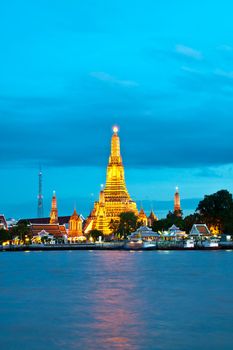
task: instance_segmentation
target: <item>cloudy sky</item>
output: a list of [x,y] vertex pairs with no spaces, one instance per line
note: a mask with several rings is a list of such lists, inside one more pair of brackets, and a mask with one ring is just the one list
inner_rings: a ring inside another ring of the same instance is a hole
[[78,211],[87,214],[98,195],[100,184],[105,182],[105,172],[110,148],[111,128],[113,124],[119,124],[123,159],[125,166],[127,185],[131,196],[138,201],[151,202],[156,212],[162,208],[159,203],[172,200],[175,186],[179,185],[184,205],[193,202],[194,210],[198,198],[223,188],[233,191],[233,43],[232,0],[226,0],[156,0],[81,1],[77,0],[11,0],[0,3],[0,120],[1,138],[0,145],[1,165],[0,178],[1,184],[0,209],[6,216],[22,217],[36,215],[39,163],[43,170],[43,187],[45,214],[48,214],[52,192],[55,188],[58,197],[60,214],[70,214],[75,202]]

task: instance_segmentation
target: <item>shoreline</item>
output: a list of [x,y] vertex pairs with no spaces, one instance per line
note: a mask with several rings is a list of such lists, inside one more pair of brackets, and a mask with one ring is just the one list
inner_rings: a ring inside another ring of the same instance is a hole
[[233,250],[233,244],[223,245],[216,247],[202,247],[186,248],[178,246],[173,246],[155,247],[150,249],[141,247],[137,249],[126,248],[124,242],[116,242],[112,243],[105,243],[97,244],[93,243],[71,244],[65,244],[43,245],[31,245],[9,246],[0,246],[0,252],[14,252],[37,251],[47,251],[84,250],[113,250],[136,251],[145,251],[149,250],[149,251],[153,250],[157,251],[172,250],[192,251],[199,250]]

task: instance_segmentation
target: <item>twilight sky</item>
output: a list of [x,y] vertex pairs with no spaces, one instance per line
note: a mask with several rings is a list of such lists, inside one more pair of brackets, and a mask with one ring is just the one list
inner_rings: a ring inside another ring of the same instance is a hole
[[195,209],[197,198],[223,188],[233,191],[233,23],[232,19],[233,5],[232,0],[156,0],[81,1],[77,0],[11,0],[0,3],[0,124],[1,136],[0,147],[1,165],[0,178],[1,184],[0,211],[8,217],[36,216],[39,163],[43,170],[44,212],[48,215],[52,191],[56,189],[60,215],[71,214],[75,202],[78,211],[86,215],[91,208],[91,202],[98,197],[100,184],[105,182],[105,172],[110,148],[111,128],[113,124],[119,125],[122,151],[128,189],[134,199],[147,203],[151,202],[156,213],[163,208],[162,202],[172,200],[175,186],[179,185],[182,198],[190,200],[183,202],[185,209]]

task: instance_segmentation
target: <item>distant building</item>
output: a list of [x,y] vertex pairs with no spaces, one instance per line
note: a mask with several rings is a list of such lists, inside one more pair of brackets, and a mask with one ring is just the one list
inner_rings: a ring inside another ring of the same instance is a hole
[[192,228],[190,232],[190,236],[207,236],[211,235],[211,233],[206,224],[194,224],[192,227]]
[[82,228],[83,220],[81,216],[77,214],[77,212],[75,208],[74,211],[71,217],[70,216],[69,224],[68,237],[73,237],[71,238],[79,237],[83,235],[82,232]]
[[156,215],[154,214],[153,210],[151,210],[150,215],[148,217],[148,226],[151,227],[152,227],[155,221],[158,221],[158,219]]
[[7,218],[6,220],[8,229],[9,229],[17,225],[18,222],[19,221],[13,218]]
[[44,232],[49,233],[47,234],[52,235],[56,238],[66,237],[67,235],[67,231],[70,219],[70,216],[64,216],[58,217],[57,201],[55,192],[54,190],[52,198],[52,202],[50,214],[50,217],[44,218],[34,218],[22,219],[17,223],[21,223],[26,221],[29,225],[31,234],[33,236],[39,235],[40,236],[44,234]]
[[54,190],[53,194],[51,208],[50,217],[42,218],[31,218],[23,219],[19,220],[19,223],[24,222],[28,222],[32,236],[37,236],[43,237],[47,235],[53,235],[54,238],[62,238],[62,237],[66,239],[67,236],[72,237],[78,237],[82,236],[82,226],[84,221],[84,217],[82,215],[78,215],[75,209],[71,216],[58,216],[58,212],[56,195]]
[[8,230],[8,226],[4,215],[2,214],[0,214],[0,229]]
[[[28,218],[20,219],[18,222],[19,224],[23,222],[27,222],[29,224],[36,224],[45,225],[55,223],[55,224],[64,225],[68,230],[69,226],[69,223],[71,216],[58,216],[57,203],[57,201],[55,193],[53,193],[51,209],[50,213],[50,217],[36,218]],[[80,217],[81,218],[83,222],[84,220],[84,218],[81,214]]]
[[186,232],[180,229],[180,228],[173,224],[168,230],[169,237],[182,237],[186,236]]
[[148,224],[148,219],[142,207],[140,211],[139,210],[138,219],[138,223],[139,223],[143,226],[147,226]]
[[31,224],[30,227],[30,231],[32,236],[40,235],[40,236],[45,232],[57,238],[61,238],[66,236],[68,234],[64,225],[54,224],[42,224],[44,225],[38,224]]

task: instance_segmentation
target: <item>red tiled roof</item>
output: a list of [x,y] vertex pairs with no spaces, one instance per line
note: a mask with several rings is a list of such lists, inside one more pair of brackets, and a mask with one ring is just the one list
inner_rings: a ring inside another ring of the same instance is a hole
[[202,234],[208,234],[209,232],[206,226],[204,225],[196,225],[197,230]]
[[65,227],[57,224],[43,224],[45,225],[39,224],[32,224],[31,223],[30,228],[32,235],[36,235],[40,233],[40,232],[44,230],[45,231],[57,237],[60,237],[67,233]]

